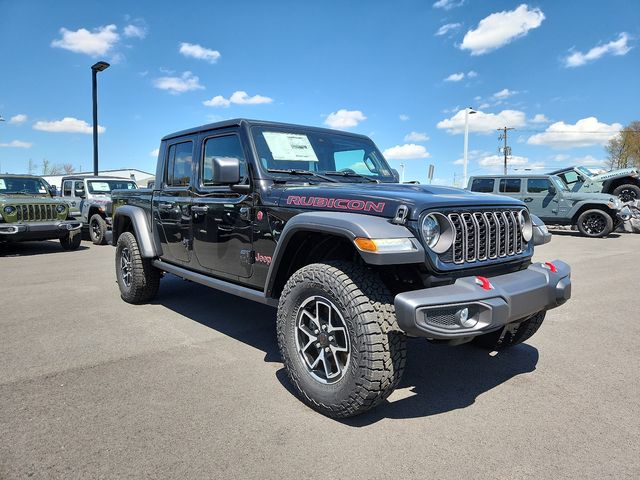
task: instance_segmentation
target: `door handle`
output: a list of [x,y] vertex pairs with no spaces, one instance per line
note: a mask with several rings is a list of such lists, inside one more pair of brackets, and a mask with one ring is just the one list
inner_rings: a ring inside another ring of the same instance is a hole
[[197,214],[200,213],[205,213],[208,211],[208,207],[207,205],[201,206],[196,205],[191,207],[191,211]]
[[533,200],[533,198],[531,197],[526,197],[525,199],[524,197],[524,202],[532,202]]
[[158,208],[162,210],[170,210],[174,208],[174,204],[172,203],[168,203],[160,202],[162,203],[158,203]]

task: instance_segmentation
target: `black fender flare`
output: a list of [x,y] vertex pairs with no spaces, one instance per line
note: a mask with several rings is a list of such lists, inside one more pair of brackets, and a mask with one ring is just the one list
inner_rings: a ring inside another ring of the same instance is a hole
[[142,257],[147,258],[154,258],[159,256],[159,252],[156,246],[151,230],[146,212],[143,208],[129,205],[124,205],[117,208],[113,216],[112,221],[113,225],[112,230],[113,231],[112,244],[115,246],[119,237],[123,230],[125,219],[129,219],[132,225]]
[[297,233],[302,231],[326,233],[343,237],[352,242],[359,237],[375,239],[388,238],[409,238],[415,248],[413,251],[407,252],[375,253],[357,250],[365,263],[372,265],[386,265],[423,263],[427,260],[423,246],[411,231],[403,225],[393,224],[386,218],[369,215],[344,212],[305,212],[295,216],[287,222],[279,237],[268,273],[265,288],[265,295],[271,298],[278,271],[286,252],[290,239]]

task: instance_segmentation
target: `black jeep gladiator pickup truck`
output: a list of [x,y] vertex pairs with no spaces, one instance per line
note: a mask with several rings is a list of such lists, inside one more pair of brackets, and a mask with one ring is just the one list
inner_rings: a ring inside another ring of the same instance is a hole
[[401,184],[374,143],[365,136],[311,127],[238,119],[198,127],[166,136],[161,140],[154,188],[113,192],[113,244],[116,248],[115,268],[122,299],[131,303],[147,302],[156,295],[161,277],[165,272],[230,293],[277,307],[277,339],[289,377],[303,401],[329,417],[345,417],[360,414],[384,400],[399,383],[405,366],[407,335],[455,345],[471,341],[493,350],[518,344],[532,336],[540,326],[547,311],[564,303],[571,296],[570,267],[560,260],[532,264],[533,245],[550,240],[546,228],[519,200],[444,187]]

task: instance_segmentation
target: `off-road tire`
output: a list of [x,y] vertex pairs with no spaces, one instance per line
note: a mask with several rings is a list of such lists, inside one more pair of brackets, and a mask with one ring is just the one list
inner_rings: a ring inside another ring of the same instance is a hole
[[81,232],[78,231],[73,234],[73,237],[70,232],[66,234],[60,238],[60,243],[63,249],[69,251],[76,250],[80,247],[82,239]]
[[[376,274],[367,268],[347,262],[329,262],[308,265],[295,272],[286,283],[280,298],[277,317],[277,334],[280,351],[290,380],[302,400],[312,408],[330,417],[341,418],[358,415],[378,405],[392,393],[401,379],[406,361],[406,337],[397,326],[392,296]],[[314,296],[321,296],[331,301],[342,316],[348,332],[350,349],[348,365],[342,377],[334,383],[324,384],[314,378],[298,351],[296,341],[298,312],[303,302]]]
[[618,197],[619,197],[621,201],[626,202],[640,200],[640,187],[636,185],[632,184],[624,184],[615,188],[612,193]]
[[[580,214],[577,220],[577,226],[582,235],[593,238],[601,238],[607,236],[613,229],[613,220],[609,214],[605,211],[600,209],[589,209]],[[593,216],[599,216],[602,228],[595,231],[589,227],[588,222],[595,217]]]
[[104,218],[99,214],[95,214],[90,217],[89,224],[89,235],[92,242],[96,245],[102,245],[106,244],[106,234],[108,230],[107,224]]
[[[130,232],[124,232],[119,236],[116,248],[115,262],[117,282],[120,289],[122,299],[129,303],[138,304],[147,302],[154,298],[158,291],[161,276],[161,272],[151,264],[151,260],[141,256],[135,236]],[[129,280],[127,284],[121,263],[125,252],[128,252],[130,260]]]
[[473,343],[481,347],[494,351],[501,350],[524,342],[530,338],[535,334],[542,324],[547,311],[543,310],[526,319],[518,324],[507,325],[497,331],[482,335],[474,338]]

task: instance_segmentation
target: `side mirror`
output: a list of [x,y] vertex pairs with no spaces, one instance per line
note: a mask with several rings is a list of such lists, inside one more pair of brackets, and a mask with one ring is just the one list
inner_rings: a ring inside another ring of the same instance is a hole
[[557,191],[555,187],[553,186],[549,186],[548,190],[549,194],[554,195],[558,192]]
[[400,175],[397,169],[391,168],[393,169],[391,169],[396,182],[400,183]]
[[85,198],[86,196],[86,194],[84,190],[77,190],[76,188],[75,192],[75,196],[76,196],[80,198]]
[[58,195],[57,187],[54,185],[50,185],[49,188],[49,192],[52,197],[54,197]]
[[212,179],[214,184],[227,185],[233,185],[239,183],[240,179],[240,162],[238,158],[232,157],[212,157],[212,163],[213,177]]
[[552,237],[543,221],[536,215],[530,214],[531,219],[532,223],[533,234],[532,239],[535,246],[542,245],[550,242]]

